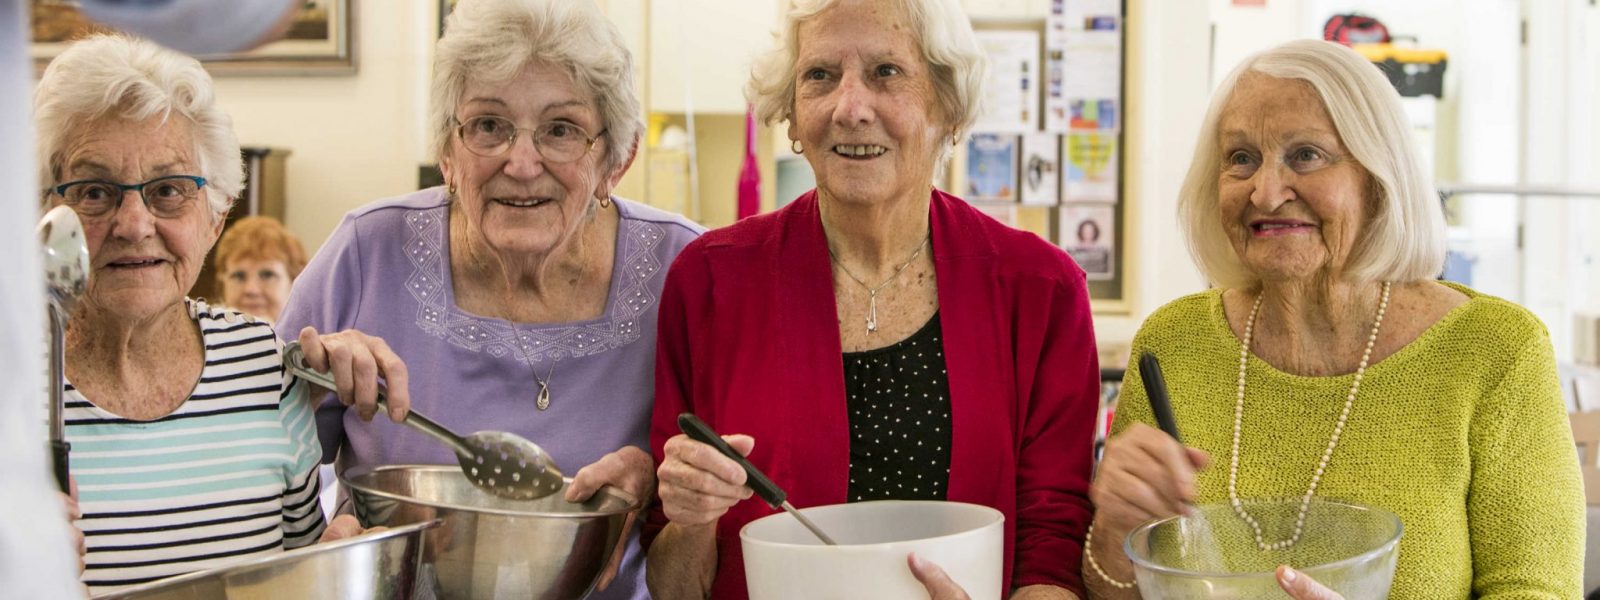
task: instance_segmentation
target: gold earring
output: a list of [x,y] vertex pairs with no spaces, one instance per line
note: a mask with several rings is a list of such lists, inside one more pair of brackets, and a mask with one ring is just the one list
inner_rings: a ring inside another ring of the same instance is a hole
[[447,188],[447,192],[449,196],[453,197],[456,193],[456,187],[453,181],[448,183]]
[[608,194],[606,197],[599,200],[599,204],[601,208],[605,209],[610,207],[612,203]]
[[803,154],[803,148],[799,140],[793,140],[791,143],[791,150],[796,154]]

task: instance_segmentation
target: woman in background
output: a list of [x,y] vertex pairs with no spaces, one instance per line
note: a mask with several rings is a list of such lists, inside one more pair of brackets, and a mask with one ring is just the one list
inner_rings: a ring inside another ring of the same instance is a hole
[[223,305],[274,323],[287,301],[292,282],[305,267],[307,260],[305,251],[300,241],[275,219],[263,216],[252,216],[236,220],[224,233],[217,245],[213,259],[213,269],[222,285]]

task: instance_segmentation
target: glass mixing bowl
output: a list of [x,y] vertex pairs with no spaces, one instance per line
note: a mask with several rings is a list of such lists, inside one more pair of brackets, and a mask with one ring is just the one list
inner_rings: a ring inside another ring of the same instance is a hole
[[[1227,503],[1197,506],[1193,515],[1154,520],[1135,529],[1125,541],[1125,550],[1132,561],[1141,593],[1145,599],[1287,599],[1276,581],[1275,569],[1286,564],[1349,598],[1387,598],[1394,572],[1403,528],[1397,516],[1386,510],[1313,498],[1305,516],[1302,536],[1289,548],[1262,550],[1256,542],[1253,529]],[[1262,539],[1269,543],[1291,538],[1301,499],[1293,499],[1243,502],[1243,507],[1261,525]]]

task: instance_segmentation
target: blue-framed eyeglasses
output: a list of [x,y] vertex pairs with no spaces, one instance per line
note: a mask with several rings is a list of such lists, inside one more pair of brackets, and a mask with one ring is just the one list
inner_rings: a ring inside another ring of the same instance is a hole
[[200,190],[208,183],[204,177],[185,175],[172,175],[157,178],[138,184],[124,184],[103,180],[80,180],[64,183],[51,188],[54,193],[62,197],[67,205],[83,217],[99,217],[114,213],[120,206],[127,191],[137,191],[150,212],[159,218],[172,218],[182,214],[190,202],[200,196]]

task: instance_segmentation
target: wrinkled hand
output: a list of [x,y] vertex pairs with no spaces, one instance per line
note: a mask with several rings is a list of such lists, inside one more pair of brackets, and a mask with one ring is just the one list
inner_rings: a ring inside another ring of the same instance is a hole
[[[655,494],[656,481],[652,459],[644,450],[633,446],[625,446],[580,469],[567,486],[564,495],[566,501],[575,503],[586,501],[604,484],[616,487],[640,500],[642,509]],[[639,511],[635,510],[628,514],[621,532],[621,538],[597,585],[598,590],[606,589],[619,572],[621,560],[626,550],[626,541]]]
[[299,334],[298,339],[304,352],[306,363],[314,370],[326,373],[331,371],[337,388],[333,391],[344,406],[354,406],[363,421],[370,421],[377,410],[377,393],[379,376],[386,380],[388,415],[390,420],[397,423],[403,420],[409,410],[408,374],[405,364],[382,339],[353,330],[321,335],[312,327],[307,326]]
[[929,561],[924,560],[913,553],[908,556],[908,564],[912,573],[919,582],[923,584],[929,595],[931,600],[970,600],[969,595],[937,565]]
[[72,543],[77,555],[77,561],[78,575],[82,575],[86,568],[86,538],[81,528],[77,525],[77,521],[81,519],[83,514],[78,501],[79,495],[75,478],[68,476],[69,492],[65,493],[58,492],[66,511]]
[[[711,446],[690,439],[681,434],[670,438],[664,446],[664,460],[658,470],[660,488],[659,493],[665,514],[670,521],[686,526],[701,526],[713,524],[733,505],[751,496],[754,492],[745,485],[746,473],[738,463],[724,456]],[[745,435],[726,435],[722,438],[743,456],[748,456],[754,447],[754,439]]]
[[1277,578],[1281,588],[1294,600],[1344,600],[1343,596],[1320,584],[1308,576],[1287,566],[1280,566],[1277,570]]
[[1195,473],[1210,463],[1209,455],[1198,449],[1184,447],[1176,440],[1156,428],[1137,423],[1107,442],[1103,458],[1091,490],[1091,499],[1096,507],[1097,522],[1109,530],[1104,533],[1120,539],[1140,524],[1152,519],[1164,518],[1183,513],[1195,497]]
[[354,515],[348,514],[342,514],[335,517],[326,527],[318,542],[320,543],[336,541],[368,533],[383,531],[388,528],[382,526],[364,529]]

